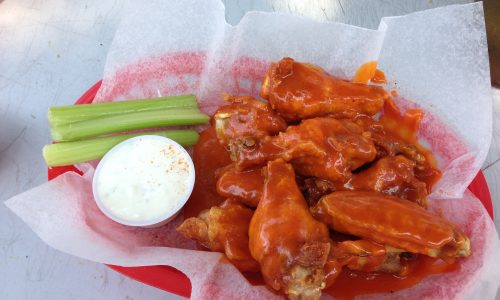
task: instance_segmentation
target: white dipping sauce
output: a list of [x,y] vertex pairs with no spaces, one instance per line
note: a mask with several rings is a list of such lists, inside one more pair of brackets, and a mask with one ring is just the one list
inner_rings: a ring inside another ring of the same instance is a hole
[[126,225],[137,226],[148,226],[161,224],[175,216],[185,203],[191,194],[194,183],[194,166],[189,154],[177,143],[165,137],[150,135],[145,135],[132,138],[117,145],[104,156],[97,168],[94,176],[93,189],[96,201],[102,212],[115,221]]

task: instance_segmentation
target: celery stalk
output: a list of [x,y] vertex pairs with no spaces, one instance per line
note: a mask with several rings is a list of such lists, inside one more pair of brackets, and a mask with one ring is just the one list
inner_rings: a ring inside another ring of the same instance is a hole
[[54,126],[51,132],[54,141],[72,141],[107,134],[125,131],[166,126],[193,125],[206,123],[209,119],[208,115],[203,114],[197,109],[169,109],[165,110],[147,111],[117,115],[82,121],[74,123]]
[[185,95],[183,96],[173,96],[148,99],[133,100],[91,104],[73,105],[68,106],[50,107],[48,111],[48,120],[51,126],[72,123],[102,117],[136,112],[169,109],[182,109],[197,108],[197,101],[194,95]]
[[161,131],[119,135],[71,142],[66,142],[47,145],[43,148],[43,155],[46,162],[49,167],[56,166],[68,165],[102,158],[106,152],[119,143],[125,140],[136,136],[145,135],[158,135],[170,138],[175,141],[184,146],[190,146],[195,144],[199,136],[197,132],[193,130],[172,130],[170,131]]

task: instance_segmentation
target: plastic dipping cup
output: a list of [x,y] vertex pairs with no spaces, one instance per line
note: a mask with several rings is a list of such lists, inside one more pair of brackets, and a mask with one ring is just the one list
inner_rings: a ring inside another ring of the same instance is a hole
[[124,225],[146,227],[157,227],[165,224],[174,218],[185,204],[193,190],[195,178],[195,171],[192,159],[183,147],[169,138],[153,135],[143,135],[126,140],[120,143],[107,152],[98,165],[94,174],[92,187],[95,201],[102,212],[108,217],[114,221]]

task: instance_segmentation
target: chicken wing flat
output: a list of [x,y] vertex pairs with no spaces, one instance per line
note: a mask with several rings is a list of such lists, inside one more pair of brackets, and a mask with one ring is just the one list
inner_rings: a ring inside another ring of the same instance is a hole
[[469,238],[455,225],[427,211],[417,204],[412,202],[374,192],[346,191],[339,191],[321,198],[317,205],[311,209],[314,216],[319,220],[327,224],[333,229],[340,232],[350,234],[412,253],[417,253],[444,259],[451,259],[458,257],[469,256],[471,252]]
[[227,145],[232,143],[239,142],[247,144],[251,143],[255,143],[255,139],[265,136],[274,135],[286,129],[287,125],[283,118],[271,109],[269,104],[258,100],[250,96],[226,96],[226,100],[230,102],[230,104],[220,107],[214,115],[214,119],[217,136],[220,141]]
[[263,195],[254,214],[250,223],[249,234],[249,248],[253,258],[258,261],[261,267],[261,272],[267,284],[274,289],[286,293],[290,299],[319,299],[322,290],[325,286],[324,266],[330,250],[328,231],[326,225],[314,219],[296,183],[293,167],[282,160],[276,160],[268,163]]
[[269,101],[273,109],[288,120],[298,120],[329,115],[333,115],[337,117],[352,117],[360,113],[372,116],[382,109],[385,100],[388,96],[382,87],[349,82],[339,79],[328,74],[319,67],[308,64],[299,63],[290,58],[285,58],[271,65],[264,78],[261,91],[261,96]]
[[201,212],[199,216],[186,219],[176,230],[186,237],[195,240],[205,247],[213,251],[221,252],[225,253],[226,257],[242,272],[255,272],[259,270],[259,265],[250,254],[248,246],[248,232],[249,224],[253,214],[252,210],[232,201],[227,200],[219,206],[215,206],[207,210]]
[[281,133],[277,136],[265,138],[259,143],[250,147],[243,146],[238,148],[235,154],[237,169],[242,170],[264,164],[268,161],[279,158],[292,163],[295,170],[298,174],[305,176],[312,176],[333,181],[344,181],[351,177],[351,171],[374,159],[376,155],[376,149],[373,143],[364,133],[360,127],[348,120],[338,120],[331,118],[315,118],[302,121],[299,125],[288,127],[286,131]]
[[375,191],[405,199],[415,202],[424,207],[427,207],[427,188],[425,183],[416,179],[414,172],[416,163],[399,154],[398,156],[388,156],[380,159],[368,169],[353,175],[351,179],[344,185],[343,189],[366,191]]
[[217,182],[217,192],[222,196],[233,199],[234,201],[238,201],[250,207],[255,208],[259,203],[264,185],[264,179],[261,168],[247,171],[237,171],[234,167],[230,167],[221,174]]

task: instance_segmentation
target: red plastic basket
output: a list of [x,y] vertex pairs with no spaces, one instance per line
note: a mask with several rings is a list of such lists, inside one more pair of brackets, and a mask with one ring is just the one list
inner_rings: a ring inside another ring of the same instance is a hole
[[[185,297],[190,297],[191,291],[191,284],[187,276],[178,270],[168,266],[155,266],[133,267],[124,267],[112,265],[107,265],[112,269],[120,273],[133,279],[158,288]],[[469,186],[469,190],[479,199],[486,209],[493,220],[493,210],[491,198],[487,183],[482,172],[479,172]],[[76,102],[76,104],[85,104],[92,103],[100,87],[102,82],[99,81],[83,94]],[[79,172],[74,166],[59,167],[49,168],[48,173],[49,180],[69,171]]]

